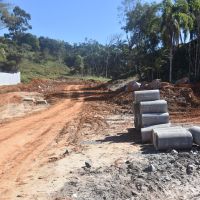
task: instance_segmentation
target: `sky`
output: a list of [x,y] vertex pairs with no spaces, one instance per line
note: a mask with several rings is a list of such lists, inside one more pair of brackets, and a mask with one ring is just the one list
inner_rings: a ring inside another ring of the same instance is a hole
[[107,43],[109,39],[112,35],[123,33],[121,27],[118,8],[121,4],[121,0],[13,0],[8,1],[13,5],[17,5],[19,6],[31,15],[31,24],[33,28],[30,32],[38,36],[44,36],[52,38],[67,41],[65,42],[76,43],[83,42],[87,36],[88,39],[94,39],[103,44]]
[[[113,35],[120,34],[124,35],[124,31],[120,28],[123,26],[119,23],[121,19],[120,19],[119,15],[120,13],[118,9],[121,5],[122,0],[5,0],[5,2],[9,2],[11,5],[20,7],[30,14],[32,19],[31,18],[30,24],[32,25],[33,29],[29,31],[33,34],[39,36],[43,36],[51,38],[65,41],[71,43],[76,43],[83,42],[85,38],[97,40],[99,43],[105,44],[109,42],[109,40]],[[146,0],[148,2],[152,0]],[[155,0],[158,2],[161,0]]]

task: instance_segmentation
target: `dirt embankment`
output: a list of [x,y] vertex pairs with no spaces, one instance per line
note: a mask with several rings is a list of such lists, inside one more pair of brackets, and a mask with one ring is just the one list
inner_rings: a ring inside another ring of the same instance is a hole
[[[191,85],[192,84],[176,85],[178,86],[171,84],[167,83],[163,83],[161,89],[160,88],[161,98],[166,100],[168,102],[168,106],[171,118],[172,121],[178,123],[191,123],[199,123],[200,117],[200,95],[199,84]],[[107,100],[120,106],[122,110],[122,112],[127,113],[127,112],[132,113],[133,93],[133,92],[127,92],[123,86],[114,92],[110,92],[112,97]]]

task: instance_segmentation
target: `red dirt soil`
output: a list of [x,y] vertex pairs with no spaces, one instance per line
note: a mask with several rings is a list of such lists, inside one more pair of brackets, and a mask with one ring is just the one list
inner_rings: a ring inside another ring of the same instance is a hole
[[[20,181],[20,176],[30,170],[33,163],[37,161],[37,156],[46,150],[48,146],[57,136],[64,125],[78,115],[82,107],[84,101],[80,99],[81,100],[64,99],[66,100],[61,101],[50,108],[42,112],[7,123],[0,126],[0,174],[1,172],[0,181],[0,196],[6,199],[12,199],[12,190],[14,189],[16,182]],[[75,90],[78,92],[83,86],[79,85],[70,85],[66,86],[65,90]]]

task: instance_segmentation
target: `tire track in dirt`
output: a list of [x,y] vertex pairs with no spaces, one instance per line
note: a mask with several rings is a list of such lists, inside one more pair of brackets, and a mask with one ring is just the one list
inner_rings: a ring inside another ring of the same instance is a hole
[[[0,170],[1,174],[0,181],[0,198],[7,199],[12,199],[11,197],[17,182],[23,181],[20,177],[29,170],[31,170],[32,165],[38,162],[37,157],[38,155],[43,154],[50,143],[55,140],[60,131],[66,123],[75,118],[82,108],[83,100],[67,99],[57,104],[49,109],[31,116],[3,125],[0,130]],[[82,87],[78,85],[70,85],[66,87],[66,91],[72,89],[77,91]]]
[[[9,135],[12,136],[13,136],[14,133],[19,132],[23,130],[31,125],[33,125],[33,123],[37,123],[41,121],[42,120],[51,118],[57,114],[58,110],[59,108],[59,110],[63,109],[67,109],[68,107],[72,106],[73,102],[71,102],[70,96],[69,94],[69,99],[65,100],[64,100],[58,104],[55,105],[50,108],[52,109],[48,109],[44,112],[45,111],[39,111],[38,113],[31,115],[27,117],[26,118],[26,122],[24,126],[24,118],[20,119],[17,119],[14,123],[14,121],[6,123],[7,124],[1,125],[1,129],[2,133],[3,131],[5,132],[9,131]],[[7,139],[5,135],[4,134],[0,134],[0,142],[5,141],[3,140]],[[16,128],[15,130],[13,130],[13,126],[15,126],[15,125],[20,128]],[[41,114],[42,112],[42,116]],[[71,89],[71,86],[70,87]],[[72,104],[69,104],[70,103]]]
[[[58,112],[59,111],[55,108],[53,108],[57,110],[56,111],[52,113],[49,113],[49,116],[42,118],[40,118],[41,113],[39,114],[37,114],[40,119],[38,120],[36,120],[24,125],[25,126],[20,127],[20,129],[16,129],[15,131],[11,131],[14,129],[9,125],[9,130],[6,125],[5,130],[3,126],[0,130],[5,132],[9,131],[10,134],[6,136],[2,134],[1,136],[0,134],[0,143],[6,140],[7,140],[15,135],[19,134],[19,133],[25,129],[27,129],[27,128],[32,130],[32,127],[36,129],[40,127],[41,125],[37,124],[41,122],[41,120],[47,120],[53,118]],[[68,102],[66,102],[66,101],[61,104],[63,104],[63,108],[62,109],[67,109],[71,107],[72,107],[73,104],[74,103],[68,100]],[[24,119],[21,119],[23,120],[19,120],[23,122]],[[33,118],[31,117],[33,116],[29,117],[29,118]],[[60,111],[61,109],[61,108],[59,109]],[[37,117],[36,115],[35,117]],[[16,123],[18,123],[17,121]]]

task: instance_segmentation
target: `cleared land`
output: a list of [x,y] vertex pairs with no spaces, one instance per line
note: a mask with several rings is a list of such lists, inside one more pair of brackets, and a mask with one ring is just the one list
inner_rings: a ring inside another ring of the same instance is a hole
[[[54,81],[36,80],[29,84],[9,87],[1,87],[0,92],[4,100],[0,101],[1,108],[11,104],[21,106],[18,115],[10,113],[1,119],[0,130],[0,199],[117,199],[168,199],[199,199],[199,183],[200,173],[199,169],[200,157],[200,147],[194,146],[192,152],[168,153],[156,153],[150,145],[142,145],[140,136],[133,128],[133,116],[131,110],[132,94],[121,89],[111,92],[108,88],[112,85],[106,84],[102,85],[98,83],[89,81]],[[189,86],[179,86],[181,92],[172,85],[162,88],[162,96],[170,102],[170,109],[173,122],[180,124],[199,124],[200,112],[198,101],[198,91],[192,92]],[[47,99],[49,105],[38,107],[34,104],[21,101],[25,94],[30,97]],[[192,165],[191,173],[188,172],[188,165]],[[27,106],[31,107],[33,112],[26,110]],[[187,99],[188,91],[193,95]],[[183,101],[183,96],[186,92],[185,101]]]

